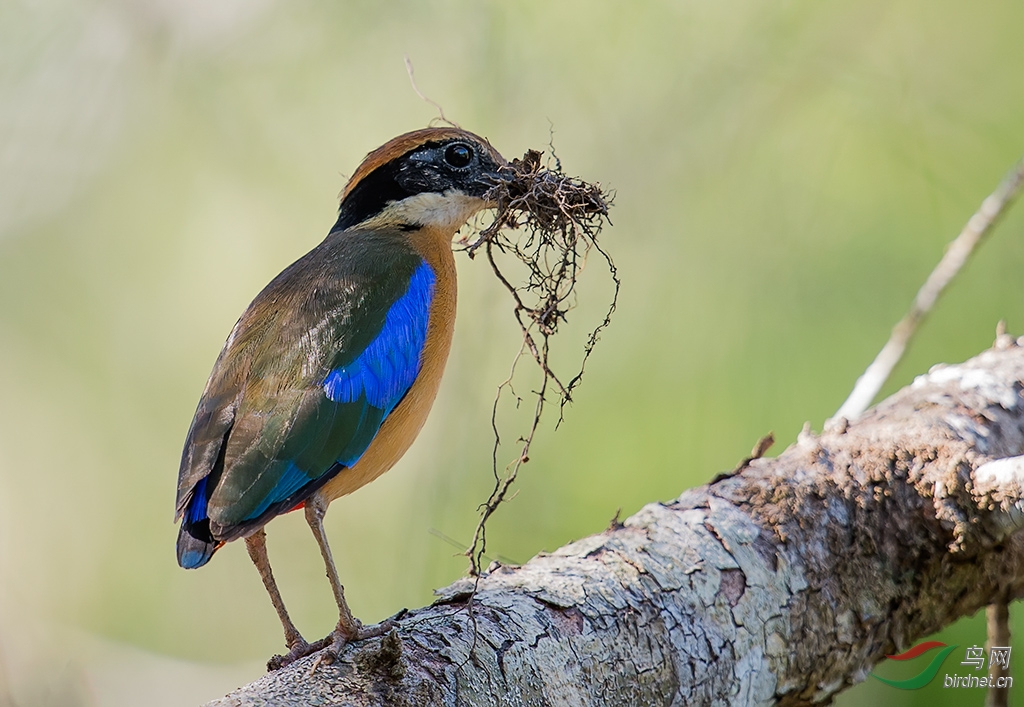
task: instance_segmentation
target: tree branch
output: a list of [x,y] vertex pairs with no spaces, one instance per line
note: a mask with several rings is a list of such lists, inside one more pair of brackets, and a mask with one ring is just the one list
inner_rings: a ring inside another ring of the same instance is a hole
[[901,358],[918,327],[934,306],[939,296],[964,266],[974,250],[1016,198],[1024,184],[1024,158],[1021,158],[1004,177],[993,193],[987,197],[959,234],[948,246],[942,258],[918,292],[908,313],[897,323],[884,347],[857,381],[852,392],[837,412],[835,418],[855,419],[870,405]]
[[472,616],[464,608],[473,581],[463,579],[442,591],[436,603],[403,616],[395,633],[350,647],[339,663],[312,668],[312,658],[268,675],[211,705],[403,705],[808,704],[826,699],[864,679],[876,662],[997,599],[1024,595],[1024,457],[1024,341],[1001,337],[996,347],[961,365],[940,365],[850,424],[836,425],[819,436],[807,433],[775,459],[754,459],[736,474],[686,492],[672,503],[648,505],[622,525],[534,558],[523,567],[498,567],[481,577]]

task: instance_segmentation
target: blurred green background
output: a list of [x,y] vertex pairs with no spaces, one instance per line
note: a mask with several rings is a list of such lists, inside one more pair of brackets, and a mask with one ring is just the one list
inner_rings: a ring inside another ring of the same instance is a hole
[[[612,227],[603,235],[624,280],[619,308],[561,430],[545,424],[514,499],[492,519],[488,554],[519,561],[604,528],[619,506],[626,515],[729,469],[770,429],[784,449],[807,419],[816,429],[838,407],[950,240],[1024,149],[1024,5],[1019,2],[742,0],[655,2],[284,2],[268,0],[2,0],[0,21],[0,705],[188,704],[210,699],[260,675],[264,659],[281,648],[280,626],[241,544],[230,545],[200,572],[182,572],[174,561],[173,497],[181,443],[215,356],[239,313],[271,277],[322,239],[334,220],[337,194],[364,154],[399,133],[424,126],[436,113],[411,90],[402,55],[411,56],[420,88],[463,126],[486,136],[509,158],[548,144],[550,127],[566,170],[617,190]],[[417,444],[390,474],[331,507],[327,527],[355,614],[370,621],[431,601],[431,590],[459,577],[467,563],[439,534],[467,543],[491,483],[489,405],[518,345],[508,300],[484,263],[460,257],[460,308],[454,348],[438,403]],[[998,319],[1024,332],[1024,208],[1017,207],[948,292],[887,388],[892,391],[935,362],[963,360],[990,344]],[[292,616],[311,639],[331,629],[336,615],[316,547],[298,513],[270,525],[270,554]],[[839,704],[982,704],[982,691],[927,689],[903,694],[871,680],[842,695]],[[610,294],[599,269],[591,268],[561,345],[568,362]],[[984,617],[975,615],[940,634],[948,643],[984,643]],[[1024,647],[1013,659],[1020,677]]]

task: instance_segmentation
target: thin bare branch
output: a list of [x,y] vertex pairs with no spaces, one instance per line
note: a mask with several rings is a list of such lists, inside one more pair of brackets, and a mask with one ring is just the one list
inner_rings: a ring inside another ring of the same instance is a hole
[[[1007,598],[1003,597],[986,608],[988,638],[986,648],[986,655],[990,655],[993,648],[1010,647],[1009,607]],[[1007,707],[1009,692],[1007,687],[997,687],[993,684],[988,690],[985,703],[986,707]],[[1009,675],[1009,670],[998,663],[989,666],[989,674],[998,681]]]
[[440,115],[436,118],[431,120],[431,124],[438,120],[442,123],[458,128],[462,127],[456,123],[446,118],[442,106],[438,103],[426,96],[419,88],[415,79],[413,65],[409,56],[405,53],[404,61],[408,77],[415,93],[424,101],[435,107]]
[[918,292],[910,310],[894,328],[889,339],[875,359],[857,381],[851,394],[836,413],[835,418],[856,419],[864,412],[877,395],[899,361],[920,324],[933,307],[940,294],[962,268],[974,250],[1017,196],[1024,182],[1024,158],[1022,158],[1004,178],[993,193],[987,197],[956,238],[950,243],[943,257]]

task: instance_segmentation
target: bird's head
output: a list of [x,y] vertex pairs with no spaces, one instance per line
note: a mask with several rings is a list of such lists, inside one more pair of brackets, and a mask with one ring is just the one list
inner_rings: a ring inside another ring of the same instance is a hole
[[426,128],[398,136],[368,155],[352,176],[342,193],[338,221],[333,231],[358,227],[370,228],[386,226],[413,227],[432,227],[453,234],[477,212],[492,205],[483,198],[498,176],[498,169],[507,162],[484,138],[458,128]]

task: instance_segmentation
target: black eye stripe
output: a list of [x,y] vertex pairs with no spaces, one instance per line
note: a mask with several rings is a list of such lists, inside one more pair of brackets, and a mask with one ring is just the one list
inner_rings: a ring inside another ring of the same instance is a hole
[[488,157],[485,149],[467,140],[427,142],[402,156],[380,166],[366,175],[349,192],[340,206],[338,219],[331,232],[352,227],[381,212],[389,204],[420,193],[431,192],[443,193],[450,189],[482,194],[484,189],[474,175],[481,169],[490,168],[494,163]]

